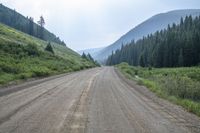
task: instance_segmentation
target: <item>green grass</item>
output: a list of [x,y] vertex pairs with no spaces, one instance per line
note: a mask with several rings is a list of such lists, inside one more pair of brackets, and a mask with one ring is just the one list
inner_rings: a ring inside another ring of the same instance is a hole
[[45,51],[45,47],[47,46],[48,42],[39,39],[28,35],[7,26],[0,24],[0,84],[6,84],[11,81],[19,80],[23,80],[28,78],[37,77],[41,77],[64,73],[81,70],[88,68],[95,67],[95,64],[89,61],[84,59],[79,55],[75,52],[67,47],[53,43],[51,43],[53,48],[54,54],[49,52]]
[[115,66],[128,78],[134,80],[140,85],[144,85],[159,96],[160,97],[164,98],[176,104],[183,106],[187,111],[191,112],[200,116],[200,67],[193,67],[171,68],[146,68],[130,66],[126,63],[122,63],[118,65]]

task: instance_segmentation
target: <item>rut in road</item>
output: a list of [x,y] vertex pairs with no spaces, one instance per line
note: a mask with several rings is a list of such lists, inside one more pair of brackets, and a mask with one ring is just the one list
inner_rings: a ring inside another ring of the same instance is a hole
[[0,91],[0,133],[161,133],[188,133],[192,132],[196,133],[200,133],[200,119],[194,115],[187,112],[181,108],[157,97],[146,88],[137,85],[132,81],[126,79],[117,71],[112,67],[101,67],[78,72],[37,82],[39,84],[31,84],[31,86],[18,90],[10,88],[9,93],[5,93],[5,91]]
[[88,116],[87,117],[88,113],[89,92],[91,88],[91,86],[95,78],[99,73],[97,72],[96,74],[89,79],[88,85],[82,92],[80,97],[73,105],[70,110],[71,110],[69,115],[67,116],[62,129],[61,132],[73,133],[77,133],[86,132],[87,128]]

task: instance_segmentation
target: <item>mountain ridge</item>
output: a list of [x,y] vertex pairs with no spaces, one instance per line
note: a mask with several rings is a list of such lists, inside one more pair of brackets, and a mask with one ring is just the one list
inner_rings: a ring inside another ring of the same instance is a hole
[[183,18],[186,16],[191,15],[194,17],[200,15],[200,9],[178,9],[180,10],[175,10],[157,14],[151,17],[135,27],[122,36],[116,41],[112,44],[99,51],[98,52],[96,56],[93,57],[100,62],[104,62],[109,55],[114,51],[121,48],[122,44],[125,45],[129,43],[133,40],[137,41],[139,39],[143,37],[149,35],[147,34],[152,34],[156,32],[157,31],[167,28],[168,24],[179,23],[182,16]]

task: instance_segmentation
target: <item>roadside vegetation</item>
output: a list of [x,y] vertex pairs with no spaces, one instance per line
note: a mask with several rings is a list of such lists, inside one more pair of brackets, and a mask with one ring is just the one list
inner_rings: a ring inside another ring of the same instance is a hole
[[144,85],[159,96],[183,107],[188,111],[200,116],[200,66],[192,67],[168,68],[150,68],[152,67],[147,68],[137,67],[131,66],[126,63],[122,63],[118,65],[115,66],[128,78],[134,80],[140,85]]
[[2,24],[0,24],[0,84],[6,84],[12,81],[20,80],[35,77],[42,77],[52,75],[69,72],[76,71],[88,68],[94,67],[97,65],[91,61],[85,59],[70,49],[65,46],[60,45],[52,42],[47,42],[31,36],[18,31]]

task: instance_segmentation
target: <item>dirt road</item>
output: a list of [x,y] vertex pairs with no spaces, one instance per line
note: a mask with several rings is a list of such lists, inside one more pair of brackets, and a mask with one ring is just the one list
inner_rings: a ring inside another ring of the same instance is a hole
[[0,133],[85,133],[163,133],[179,133],[200,132],[200,119],[192,114],[188,113],[181,108],[158,98],[144,87],[137,86],[134,82],[128,81],[111,67],[104,67],[102,68],[97,68],[74,73],[67,75],[33,83],[29,85],[21,85],[21,90],[19,86],[10,88],[6,88],[8,91],[1,89],[0,94]]

